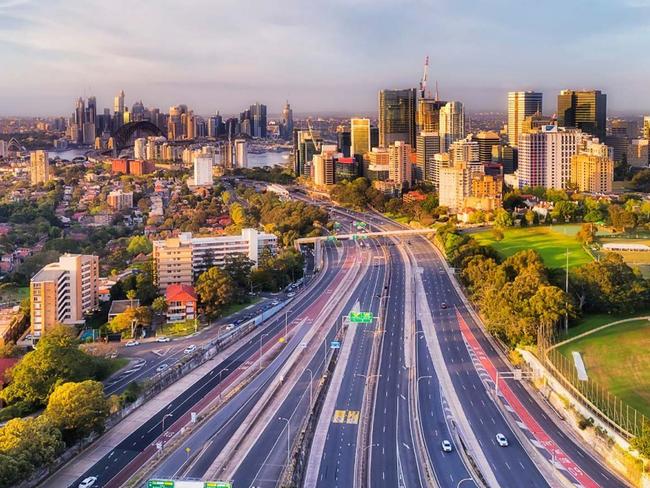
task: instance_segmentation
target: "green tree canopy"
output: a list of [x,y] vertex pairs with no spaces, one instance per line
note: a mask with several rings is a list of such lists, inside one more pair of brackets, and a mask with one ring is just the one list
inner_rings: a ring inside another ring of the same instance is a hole
[[153,247],[151,242],[146,236],[142,235],[138,235],[131,237],[127,246],[127,252],[133,256],[140,254],[148,254],[152,251]]
[[206,315],[211,318],[217,317],[227,305],[231,304],[236,287],[233,279],[223,270],[217,267],[212,267],[199,276],[196,283],[196,290]]

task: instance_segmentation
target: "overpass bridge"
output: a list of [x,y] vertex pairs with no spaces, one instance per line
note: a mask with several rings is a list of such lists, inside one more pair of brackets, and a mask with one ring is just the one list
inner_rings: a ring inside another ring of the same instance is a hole
[[322,243],[327,241],[350,240],[354,240],[379,237],[405,237],[414,235],[428,235],[435,234],[436,230],[431,228],[417,229],[393,230],[366,232],[313,237],[299,238],[294,241],[295,248],[299,251],[301,245],[314,244],[314,265],[316,270],[320,269],[322,265]]

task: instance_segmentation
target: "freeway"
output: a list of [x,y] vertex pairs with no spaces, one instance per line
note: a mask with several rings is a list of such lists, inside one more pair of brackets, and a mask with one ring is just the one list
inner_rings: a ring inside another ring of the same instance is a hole
[[[357,430],[363,395],[363,380],[352,374],[347,374],[338,392],[336,406],[337,411],[331,423],[327,437],[327,447],[323,455],[323,462],[330,464],[332,469],[326,470],[329,475],[319,479],[319,486],[352,486]],[[238,468],[234,477],[235,486],[270,488],[276,486],[287,460],[287,422],[276,420],[271,422],[259,437]],[[325,364],[324,354],[317,354],[306,364],[301,378],[280,406],[273,418],[288,418],[290,427],[289,438],[292,444],[309,412],[310,370],[317,381],[322,374]],[[382,292],[384,269],[383,263],[370,266],[359,286],[352,290],[347,290],[342,298],[347,301],[341,313],[345,315],[355,308],[365,311],[377,312],[378,296]],[[353,341],[354,355],[345,367],[350,371],[366,372],[367,360],[372,340],[373,324],[348,324],[348,330],[344,340]],[[374,258],[383,255],[375,244],[370,242],[363,252],[369,254],[373,262],[380,263]],[[331,323],[328,340],[334,337],[338,327],[338,323]],[[362,367],[366,357],[366,368]],[[345,477],[340,476],[345,470]],[[361,248],[361,243],[355,245]]]
[[[283,357],[278,357],[268,366],[228,404],[226,408],[218,412],[204,425],[199,429],[157,468],[154,474],[157,478],[172,477],[179,477],[200,478],[204,476],[229,440],[250,414],[252,409],[262,396],[286,359],[302,341],[307,329],[311,328],[322,311],[323,306],[331,300],[335,282],[323,290],[313,290],[319,298],[310,302],[309,306],[299,311],[298,315],[292,317],[292,324],[296,324],[299,329],[291,339],[289,345],[283,351]],[[198,454],[188,458],[185,451],[186,446]],[[351,259],[356,255],[352,252],[347,263],[352,263]]]
[[[256,337],[245,337],[238,349],[218,365],[205,377],[195,383],[172,402],[164,406],[148,421],[139,427],[107,455],[100,459],[70,486],[76,487],[81,480],[91,475],[98,478],[95,487],[119,486],[136,469],[155,452],[155,443],[160,439],[170,435],[175,423],[186,423],[191,411],[207,404],[229,384],[233,382],[240,372],[238,368],[255,357],[259,352],[260,339]],[[311,304],[310,297],[311,293],[318,295],[323,294],[339,275],[342,270],[333,264],[320,273],[320,278],[307,293],[304,292],[296,298],[290,313],[291,320],[295,319]],[[260,337],[266,337],[265,344],[269,344],[274,335],[283,331],[285,323],[285,314],[259,328]],[[328,261],[333,260],[334,252],[328,248]],[[168,428],[164,429],[165,418],[171,416],[167,423]],[[220,374],[224,369],[229,375]]]
[[[485,377],[485,371],[475,367],[476,352],[471,354],[466,345],[467,337],[460,330],[466,324],[489,361],[500,371],[510,370],[466,306],[443,266],[441,259],[423,238],[413,238],[411,247],[418,263],[423,269],[422,277],[439,339],[448,355],[445,360],[452,375],[452,380],[472,426],[501,486],[518,486],[522,479],[528,478],[527,486],[546,486],[547,484],[505,421],[502,411],[495,404],[490,382],[482,382],[481,376]],[[555,444],[567,458],[567,465],[573,473],[575,482],[579,478],[584,486],[622,487],[627,486],[606,468],[603,461],[594,458],[592,454],[565,434],[559,420],[549,417],[537,400],[520,382],[512,380],[502,380],[512,390],[527,412],[539,425],[541,429],[550,439],[551,445]],[[497,448],[494,436],[497,429],[508,437],[510,445],[507,449]],[[527,437],[534,447],[537,442],[528,429],[522,429],[523,436]],[[394,226],[392,222],[376,216],[377,221]],[[549,461],[552,455],[544,449],[539,450]],[[443,302],[448,306],[445,310],[441,308]],[[456,316],[455,308],[460,311],[460,316]]]

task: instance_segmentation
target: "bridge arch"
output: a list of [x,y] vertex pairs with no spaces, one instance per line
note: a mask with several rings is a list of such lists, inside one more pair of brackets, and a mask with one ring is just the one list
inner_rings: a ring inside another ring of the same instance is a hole
[[111,134],[112,136],[115,150],[119,151],[128,145],[132,136],[137,133],[145,133],[149,135],[161,136],[166,137],[162,130],[156,125],[148,121],[138,121],[136,122],[130,122],[121,126]]

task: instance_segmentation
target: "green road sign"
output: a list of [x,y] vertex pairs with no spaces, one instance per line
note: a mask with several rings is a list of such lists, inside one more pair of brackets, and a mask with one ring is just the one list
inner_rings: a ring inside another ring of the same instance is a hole
[[335,230],[337,230],[341,228],[341,224],[338,222],[334,222],[334,225],[333,226]]
[[150,488],[174,488],[175,484],[174,481],[170,480],[148,480],[147,487]]
[[327,239],[327,241],[335,241],[337,240],[336,236],[328,236]]
[[205,482],[204,484],[204,488],[232,488],[232,484],[230,482],[220,481],[217,481],[213,482]]
[[352,239],[356,241],[358,238],[359,237],[355,234],[353,234],[352,237]]
[[348,321],[351,323],[370,323],[373,321],[374,317],[372,312],[350,312],[348,316]]

